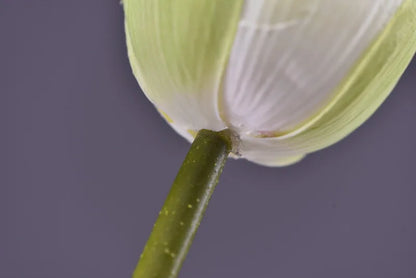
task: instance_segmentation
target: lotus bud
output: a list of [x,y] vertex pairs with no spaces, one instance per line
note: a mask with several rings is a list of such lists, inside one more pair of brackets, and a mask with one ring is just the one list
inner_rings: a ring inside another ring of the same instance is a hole
[[270,166],[282,166],[296,162],[307,154],[334,144],[353,131],[372,115],[391,92],[416,51],[416,0],[193,0],[124,0],[126,34],[129,57],[134,74],[145,94],[175,130],[190,141],[198,130],[207,129],[216,131],[229,129],[239,141],[235,154],[254,162]]

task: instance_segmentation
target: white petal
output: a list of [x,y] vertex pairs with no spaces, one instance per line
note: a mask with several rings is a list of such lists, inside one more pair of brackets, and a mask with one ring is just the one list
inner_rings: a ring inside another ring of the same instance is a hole
[[318,113],[332,98],[336,88],[389,20],[403,1],[397,0],[246,0],[227,70],[224,85],[221,108],[225,121],[241,134],[251,134],[265,136],[272,136],[290,131]]
[[300,156],[332,145],[346,136],[358,127],[373,114],[390,93],[409,64],[416,51],[416,0],[404,0],[400,7],[389,21],[387,26],[379,33],[371,44],[365,51],[346,77],[342,81],[340,86],[336,88],[335,96],[328,105],[317,114],[295,130],[275,137],[262,138],[254,137],[249,134],[241,134],[240,153],[246,158],[254,162],[271,166],[282,166],[282,162],[287,162],[288,158],[293,159]]

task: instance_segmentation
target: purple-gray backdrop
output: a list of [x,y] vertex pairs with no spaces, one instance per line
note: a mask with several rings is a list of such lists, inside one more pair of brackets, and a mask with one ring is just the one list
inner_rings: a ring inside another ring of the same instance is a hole
[[[0,278],[114,278],[129,277],[177,170],[188,149],[188,144],[171,130],[139,90],[128,63],[124,41],[122,8],[116,0],[63,1],[55,0],[0,0]],[[296,278],[412,278],[416,277],[416,77],[416,65],[414,61],[393,94],[375,115],[360,129],[337,145],[308,157],[301,164],[281,169],[264,168],[244,161],[229,161],[183,269],[181,277]]]

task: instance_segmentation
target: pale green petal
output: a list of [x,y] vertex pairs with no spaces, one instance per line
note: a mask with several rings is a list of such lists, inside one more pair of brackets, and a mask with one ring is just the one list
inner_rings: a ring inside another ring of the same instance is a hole
[[[256,149],[259,156],[265,152],[274,152],[278,156],[286,157],[291,154],[309,153],[326,147],[337,142],[353,131],[372,115],[391,92],[411,60],[416,50],[416,0],[405,0],[388,25],[367,50],[359,61],[337,89],[335,96],[329,105],[310,120],[291,132],[278,137],[270,138],[257,138],[257,144],[251,144],[250,148]],[[241,153],[249,151],[243,143]]]
[[218,103],[218,98],[220,86],[234,38],[241,11],[243,0],[145,0],[124,0],[126,35],[130,61],[135,75],[148,98],[174,122],[176,131],[196,130],[204,128],[218,130],[226,127],[219,114]]
[[292,130],[309,119],[326,106],[335,94],[334,90],[355,64],[362,54],[395,14],[403,0],[246,0],[224,81],[223,105],[224,117],[236,131],[257,135],[266,134],[282,134]]

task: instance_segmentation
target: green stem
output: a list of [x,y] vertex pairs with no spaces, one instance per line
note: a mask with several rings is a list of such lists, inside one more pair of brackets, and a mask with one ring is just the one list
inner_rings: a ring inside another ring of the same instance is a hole
[[156,222],[132,278],[173,278],[177,276],[205,211],[231,149],[231,140],[228,131],[216,132],[205,130],[201,130],[197,135],[178,173],[163,207]]

